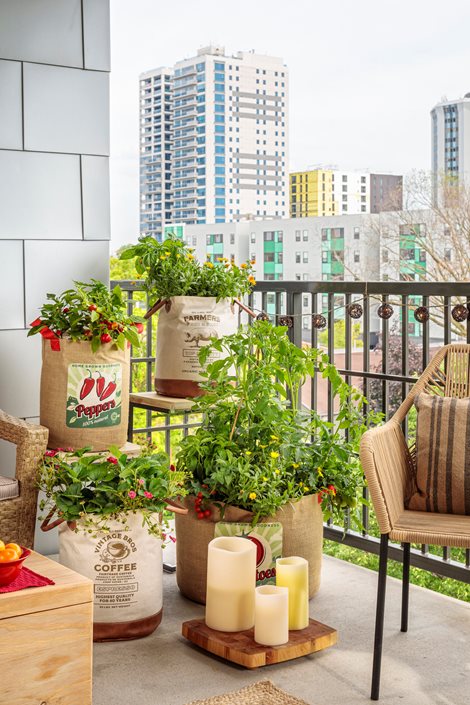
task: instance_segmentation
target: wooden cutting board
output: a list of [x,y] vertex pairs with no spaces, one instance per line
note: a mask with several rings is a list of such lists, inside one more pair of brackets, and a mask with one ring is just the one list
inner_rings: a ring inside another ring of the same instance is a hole
[[261,645],[255,642],[253,637],[254,629],[238,632],[227,632],[217,631],[207,627],[204,620],[192,620],[182,623],[182,633],[184,637],[201,648],[226,660],[233,662],[250,669],[278,663],[296,658],[322,650],[337,643],[337,630],[314,620],[310,618],[309,625],[306,629],[289,631],[289,641],[285,644],[273,647]]

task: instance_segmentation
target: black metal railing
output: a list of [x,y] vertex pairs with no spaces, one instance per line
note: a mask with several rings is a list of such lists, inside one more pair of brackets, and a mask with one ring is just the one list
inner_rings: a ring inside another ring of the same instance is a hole
[[[347,382],[360,388],[372,407],[388,419],[408,393],[410,388],[438,348],[454,340],[470,342],[470,320],[458,324],[452,317],[452,308],[456,303],[470,303],[470,283],[382,282],[281,282],[259,281],[248,302],[255,312],[266,311],[275,323],[288,322],[288,336],[297,345],[319,346],[324,348]],[[438,555],[425,545],[412,550],[411,563],[416,566],[444,576],[470,583],[470,551],[466,551],[464,561],[453,560],[449,548],[440,549]],[[373,533],[373,515],[365,504],[362,511],[362,533],[352,531],[347,513],[344,527],[325,525],[325,537],[378,555],[380,541]],[[165,433],[165,450],[171,451],[173,432],[185,434],[198,422],[187,413],[175,422],[173,415],[167,414],[155,425],[152,412],[145,410],[145,422],[134,429],[134,434],[144,434],[150,441],[155,433]],[[335,412],[333,395],[329,385],[315,376],[303,390],[302,402],[332,421]],[[145,384],[145,390],[152,390],[155,348],[152,319],[148,321],[145,355],[132,358],[132,367],[144,366],[145,372],[140,374],[140,385]],[[128,293],[130,312],[137,305],[148,308],[140,282],[114,281],[112,285],[118,284]],[[377,316],[377,308],[382,303],[391,303],[395,312],[389,320]],[[425,306],[431,315],[423,324],[415,320],[414,312],[418,306]],[[328,324],[323,331],[312,326],[312,314],[323,314]],[[359,303],[363,309],[362,317],[353,320],[346,310],[352,303]],[[390,558],[402,561],[401,546],[390,544]],[[403,430],[407,438],[415,432],[406,423]],[[131,373],[131,386],[135,383],[136,375]]]

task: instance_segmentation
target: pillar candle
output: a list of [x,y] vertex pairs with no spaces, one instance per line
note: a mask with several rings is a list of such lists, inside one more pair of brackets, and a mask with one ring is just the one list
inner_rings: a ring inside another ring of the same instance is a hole
[[308,561],[300,557],[295,556],[277,559],[276,563],[276,586],[287,587],[289,592],[289,629],[294,630],[305,629],[309,623],[308,573]]
[[256,588],[255,595],[255,614],[254,641],[263,645],[274,646],[284,644],[288,641],[289,637],[288,632],[288,588],[269,585],[264,585]]
[[210,541],[208,549],[208,559],[206,605],[206,625],[215,630],[231,632],[242,631],[252,628],[254,624],[255,587],[256,583],[256,548],[254,543],[248,539],[240,537],[219,537]]

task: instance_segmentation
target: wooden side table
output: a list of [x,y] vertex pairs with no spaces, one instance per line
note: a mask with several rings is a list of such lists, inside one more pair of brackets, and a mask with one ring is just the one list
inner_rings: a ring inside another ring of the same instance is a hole
[[10,705],[58,705],[64,703],[79,703],[83,705],[92,705],[92,643],[93,621],[93,585],[92,581],[37,553],[33,552],[25,561],[25,566],[53,580],[56,584],[9,593],[0,593],[0,663],[4,664],[0,696],[0,702]]

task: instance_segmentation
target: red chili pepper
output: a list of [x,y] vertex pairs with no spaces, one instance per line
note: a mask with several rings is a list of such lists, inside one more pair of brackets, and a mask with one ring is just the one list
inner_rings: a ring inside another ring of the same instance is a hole
[[99,376],[100,375],[96,381],[96,392],[99,398],[103,392],[105,385],[105,378],[99,372]]
[[95,381],[92,377],[92,373],[88,370],[90,376],[83,381],[82,387],[80,393],[80,400],[82,400],[89,395],[93,388],[95,383]]
[[[110,396],[115,390],[117,385],[116,385],[115,381],[109,382],[100,397],[100,401],[102,401]],[[115,380],[115,376],[114,379]]]

